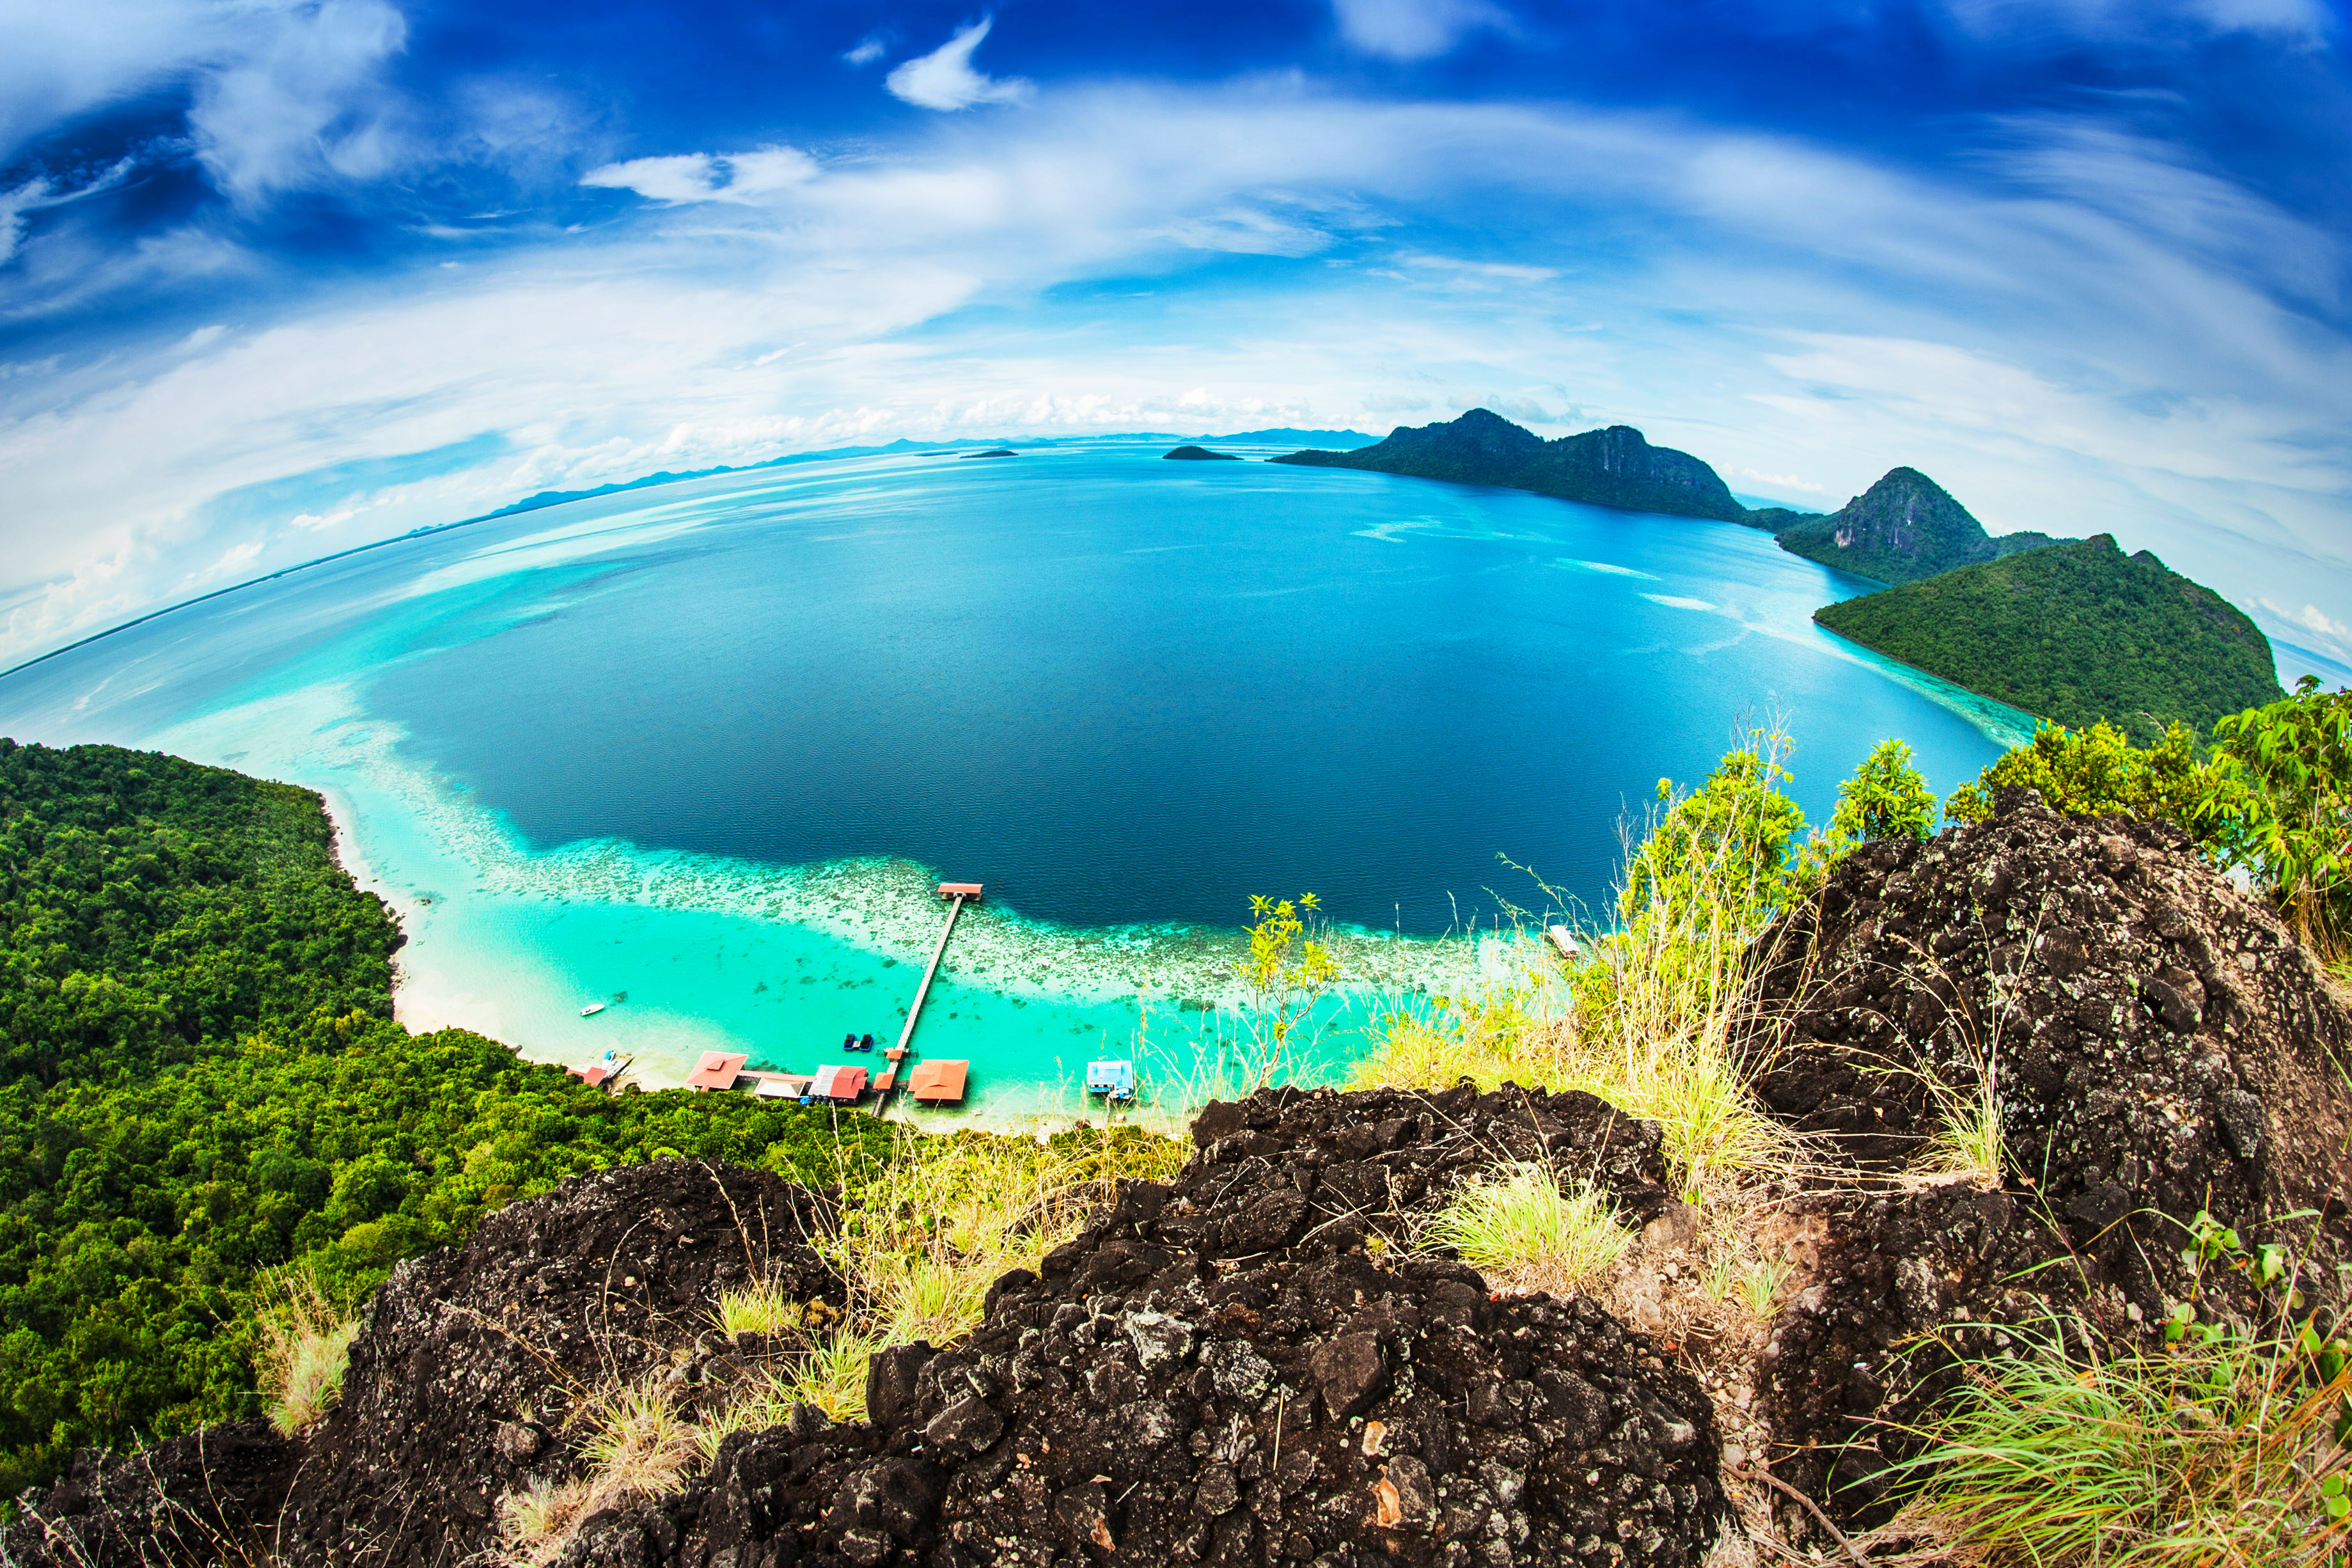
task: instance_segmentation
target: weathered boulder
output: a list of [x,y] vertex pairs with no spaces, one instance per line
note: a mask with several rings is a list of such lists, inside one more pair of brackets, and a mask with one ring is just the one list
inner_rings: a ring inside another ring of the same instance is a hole
[[[2248,1249],[2275,1242],[2302,1263],[2296,1281],[2311,1303],[2339,1302],[2352,1179],[2352,1100],[2338,1063],[2352,1063],[2352,1019],[2325,976],[2266,908],[2212,869],[2169,825],[2061,816],[2018,790],[1983,824],[1952,828],[1932,842],[1879,841],[1855,851],[1814,900],[1761,940],[1749,956],[1758,983],[1746,1036],[1765,1103],[1853,1168],[1806,1203],[1824,1236],[1814,1281],[1785,1308],[1764,1354],[1764,1408],[1787,1457],[1775,1472],[1865,1515],[1882,1494],[1875,1478],[1910,1425],[1950,1382],[1954,1355],[1990,1354],[2053,1326],[2112,1342],[2144,1337],[2192,1289],[2194,1268],[2181,1256],[2200,1211],[2237,1230]],[[2000,1189],[1888,1184],[1919,1152],[1954,1104],[1971,1102],[1990,1078],[2007,1157]],[[2281,1309],[2284,1290],[2258,1291],[2240,1271],[2208,1269],[2200,1289],[2251,1319]]]
[[[1365,1252],[1367,1235],[1410,1235],[1414,1215],[1500,1158],[1545,1158],[1622,1190],[1637,1212],[1664,1205],[1654,1126],[1631,1121],[1588,1096],[1475,1095],[1465,1088],[1441,1094],[1274,1091],[1208,1110],[1194,1131],[1202,1151],[1172,1184],[1129,1184],[1077,1239],[997,1283],[980,1330],[954,1348],[901,1347],[869,1363],[867,1405],[881,1425],[836,1428],[811,1443],[774,1434],[729,1441],[709,1476],[677,1500],[583,1530],[566,1562],[645,1568],[806,1562],[953,1568],[1054,1563],[1322,1564],[1697,1563],[1724,1519],[1711,1407],[1696,1381],[1590,1300],[1496,1299],[1465,1264],[1422,1257],[1386,1266]],[[1330,1171],[1379,1170],[1335,1202]],[[766,1498],[756,1514],[726,1498]]]

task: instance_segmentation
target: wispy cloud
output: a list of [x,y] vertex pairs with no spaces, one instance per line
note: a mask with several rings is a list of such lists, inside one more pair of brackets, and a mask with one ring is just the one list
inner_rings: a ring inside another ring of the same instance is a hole
[[795,148],[772,146],[749,153],[722,156],[700,153],[646,157],[598,167],[582,176],[580,183],[585,186],[630,190],[653,200],[674,204],[709,202],[755,203],[807,183],[818,174],[815,161]]
[[959,30],[949,41],[929,54],[904,62],[890,72],[885,81],[891,94],[920,107],[952,112],[985,103],[1018,104],[1034,97],[1034,84],[1018,78],[992,79],[976,70],[971,63],[973,53],[992,28],[992,18],[983,18]]
[[[522,494],[897,435],[1217,427],[1223,420],[1381,428],[1502,401],[1529,418],[1632,423],[1718,466],[1809,494],[1853,494],[1898,461],[1922,466],[1996,528],[2114,532],[2245,603],[2352,603],[2352,542],[2343,524],[2352,343],[2300,301],[2331,253],[2327,235],[2157,143],[2009,122],[1984,129],[1974,154],[1920,174],[1813,142],[1563,105],[1370,101],[1260,79],[1207,89],[1068,89],[1020,116],[943,122],[817,161],[792,149],[679,153],[595,167],[590,185],[632,192],[602,231],[482,252],[461,272],[378,276],[264,313],[210,301],[148,351],[45,363],[0,381],[0,492],[43,526],[9,536],[1,654],[23,655],[153,604],[186,570],[262,539],[254,570],[491,508]],[[354,486],[352,463],[451,447],[467,455],[447,471]],[[227,318],[235,331],[192,341],[190,326]],[[1107,303],[1142,293],[1157,302],[1127,315]],[[1498,241],[1493,213],[1532,238]],[[252,496],[230,516],[207,498]]]
[[223,192],[248,201],[283,188],[315,184],[322,175],[356,180],[382,174],[402,160],[405,151],[397,100],[381,79],[383,66],[404,47],[407,26],[401,14],[382,0],[324,0],[315,7],[268,13],[268,24],[240,55],[202,74],[188,118],[199,156]]
[[1344,38],[1360,50],[1402,61],[1426,60],[1451,52],[1470,33],[1483,29],[1509,30],[1513,22],[1508,14],[1489,0],[1333,0],[1334,15]]
[[841,56],[843,61],[852,66],[860,67],[870,64],[883,57],[888,47],[889,37],[886,31],[878,30],[866,36]]

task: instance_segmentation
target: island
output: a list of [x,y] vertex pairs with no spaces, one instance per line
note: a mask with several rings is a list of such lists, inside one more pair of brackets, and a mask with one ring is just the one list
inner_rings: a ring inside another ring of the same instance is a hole
[[2273,649],[2254,622],[2212,590],[2173,573],[2147,550],[2126,556],[2110,534],[2052,543],[1821,608],[1813,619],[1841,637],[1960,686],[2074,730],[2103,720],[2147,744],[2177,721],[2204,736],[2221,716],[2280,700]]
[[1484,408],[1473,408],[1455,420],[1415,427],[1399,426],[1377,445],[1349,452],[1305,450],[1269,459],[1279,463],[1364,470],[1522,489],[1566,500],[1621,509],[1744,522],[1748,514],[1710,465],[1685,452],[1650,445],[1640,429],[1616,426],[1548,441]]
[[1771,529],[1782,548],[1820,563],[1894,585],[1917,581],[1959,567],[1988,562],[2060,542],[2046,533],[2028,531],[1996,537],[1934,480],[1914,468],[1898,466],[1835,513],[1821,516],[1774,509],[1752,512],[1744,521]]
[[1196,445],[1184,445],[1162,454],[1163,459],[1179,460],[1203,460],[1241,461],[1242,459],[1232,455],[1213,451]]
[[1000,448],[973,452],[969,452],[961,455],[964,459],[1006,458],[1015,457],[1020,454],[1011,448]]

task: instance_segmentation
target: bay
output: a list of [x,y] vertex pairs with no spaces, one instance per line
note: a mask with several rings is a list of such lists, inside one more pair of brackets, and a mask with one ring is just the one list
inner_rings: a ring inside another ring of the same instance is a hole
[[1793,792],[1815,823],[1873,742],[1905,738],[1939,794],[1975,774],[2027,721],[1821,633],[1811,609],[1871,586],[1787,554],[1759,531],[1376,474],[1159,458],[1159,447],[1113,441],[998,458],[888,457],[738,474],[577,502],[370,549],[184,608],[0,677],[0,732],[61,744],[91,739],[166,750],[321,788],[335,805],[351,862],[404,917],[401,1016],[415,1026],[475,1026],[544,1060],[634,1055],[648,1082],[675,1081],[701,1049],[735,1048],[791,1071],[836,1058],[843,1032],[894,1034],[937,929],[937,879],[985,882],[920,1027],[924,1052],[973,1060],[973,1117],[1068,1114],[1085,1059],[1142,1048],[1172,1104],[1240,1050],[1232,960],[1251,895],[1315,892],[1350,937],[1354,1010],[1299,1070],[1330,1072],[1348,1056],[1349,1018],[1527,960],[1526,943],[1475,939],[1562,900],[1604,916],[1622,838],[1665,777],[1695,783],[1748,725],[1777,721],[1795,742]]

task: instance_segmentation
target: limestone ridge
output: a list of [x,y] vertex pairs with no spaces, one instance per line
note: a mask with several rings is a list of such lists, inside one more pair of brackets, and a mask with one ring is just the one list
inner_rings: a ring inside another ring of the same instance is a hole
[[2029,532],[1994,538],[1973,515],[1931,479],[1909,467],[1897,467],[1834,514],[1815,518],[1800,517],[1773,530],[1782,548],[1822,563],[1892,584],[1903,584],[2055,542],[2046,534]]
[[1415,427],[1400,426],[1378,445],[1350,452],[1303,451],[1270,459],[1281,463],[1359,469],[1523,489],[1563,499],[1621,509],[1744,522],[1748,514],[1710,465],[1685,452],[1653,446],[1633,426],[1617,426],[1548,441],[1484,408],[1473,408],[1456,420]]

